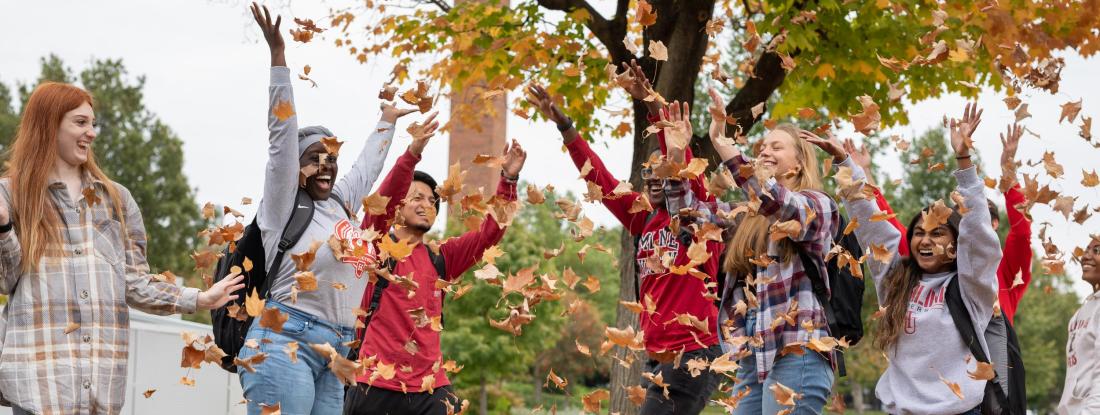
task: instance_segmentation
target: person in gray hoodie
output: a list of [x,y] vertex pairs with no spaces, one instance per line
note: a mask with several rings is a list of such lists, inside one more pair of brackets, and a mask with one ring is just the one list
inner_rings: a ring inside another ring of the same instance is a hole
[[[316,346],[329,345],[340,356],[346,356],[354,339],[355,313],[368,281],[366,270],[376,258],[371,244],[363,238],[353,217],[381,171],[394,134],[394,125],[399,117],[414,112],[383,104],[381,118],[348,173],[336,181],[339,166],[332,132],[323,127],[308,127],[299,129],[289,71],[284,54],[285,44],[279,30],[281,16],[273,22],[266,7],[260,8],[253,2],[252,12],[266,39],[271,53],[268,124],[269,142],[263,197],[258,209],[257,218],[266,257],[269,278],[273,280],[265,308],[276,308],[286,321],[280,328],[262,327],[264,318],[256,318],[246,337],[253,345],[242,348],[238,358],[253,365],[239,371],[249,414],[258,414],[277,405],[287,414],[340,414],[343,408],[343,384],[328,366],[331,354],[318,351]],[[301,208],[295,200],[300,187],[311,197],[314,207],[311,223],[296,244],[286,249],[288,256],[299,255],[294,261],[282,261],[278,269],[271,269],[283,230],[293,210]],[[310,273],[297,276],[298,264],[310,256],[300,254],[314,252]],[[330,237],[351,248],[334,252]]]
[[[908,258],[897,255],[902,233],[887,221],[875,218],[880,213],[873,196],[861,191],[866,175],[852,160],[836,138],[810,140],[833,156],[838,169],[850,169],[853,189],[844,201],[853,223],[859,222],[855,232],[865,252],[871,252],[867,259],[884,316],[880,318],[874,344],[886,353],[889,365],[876,385],[876,394],[886,413],[934,415],[978,414],[987,381],[972,378],[968,373],[977,371],[977,364],[954,324],[945,300],[948,283],[958,278],[960,292],[977,333],[984,333],[998,293],[997,270],[1002,256],[997,234],[989,225],[991,220],[981,181],[970,158],[969,140],[981,119],[981,111],[974,105],[967,105],[962,119],[950,121],[951,143],[959,169],[954,173],[962,199],[961,206],[951,209],[940,203],[929,207],[911,221],[907,230],[910,252]],[[989,353],[983,336],[978,336],[982,349]]]

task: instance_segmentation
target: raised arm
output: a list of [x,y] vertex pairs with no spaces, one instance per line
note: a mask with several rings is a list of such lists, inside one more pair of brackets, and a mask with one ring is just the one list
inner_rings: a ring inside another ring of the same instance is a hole
[[146,256],[147,239],[142,215],[138,206],[128,190],[117,184],[125,206],[126,235],[124,239],[124,266],[126,286],[126,299],[129,306],[153,314],[164,315],[180,313],[192,313],[199,309],[211,309],[220,307],[238,297],[232,293],[245,286],[241,283],[245,275],[239,275],[230,279],[224,279],[211,286],[209,290],[202,292],[195,288],[182,287],[172,283],[156,279],[154,275],[150,274]]
[[893,210],[879,188],[876,185],[872,170],[871,157],[869,149],[864,144],[857,148],[851,139],[845,139],[843,145],[844,149],[855,164],[859,166],[865,174],[867,184],[871,185],[875,196],[875,201],[879,209],[887,214],[891,215],[887,221],[900,232],[901,238],[897,252],[903,256],[909,256],[909,245],[906,239],[906,234],[907,230],[895,216]]
[[[1015,157],[1023,130],[1019,125],[1013,124],[1008,127],[1006,133],[1000,136],[1004,148],[1001,155],[1002,177],[1001,184],[1006,206],[1006,215],[1009,225],[1009,231],[1004,244],[1001,268],[998,273],[1000,289],[1008,292],[1007,298],[1002,300],[1002,309],[1011,308],[1013,315],[1020,300],[1026,291],[1031,281],[1031,265],[1033,254],[1031,246],[1031,222],[1026,215],[1015,208],[1027,202],[1016,179],[1016,164]],[[1018,285],[1015,282],[1018,274],[1022,283]],[[1005,300],[1011,301],[1013,304],[1004,304]]]
[[350,205],[352,213],[356,213],[361,206],[357,201],[367,194],[380,174],[394,136],[395,125],[398,118],[416,111],[416,109],[400,109],[389,103],[383,102],[381,106],[382,115],[348,174],[341,178],[334,188],[334,192]]
[[[479,229],[466,232],[458,237],[450,239],[440,246],[440,251],[445,259],[447,274],[444,278],[449,280],[461,275],[480,259],[485,250],[498,243],[503,237],[505,229],[501,227],[492,214],[488,214],[483,221]],[[527,155],[517,141],[513,140],[510,146],[505,149],[501,177],[496,193],[497,197],[509,202],[517,200],[517,185],[519,174],[524,164]]]
[[[871,217],[879,211],[875,202],[867,199],[842,199],[852,221],[858,221],[860,225],[854,230],[863,252],[871,252],[870,246],[877,246],[885,248],[886,252],[897,252],[902,239],[903,234],[899,228],[885,221],[872,221]],[[834,135],[828,134],[826,140],[809,132],[803,131],[802,135],[804,139],[820,148],[833,157],[834,167],[839,170],[843,168],[850,169],[853,183],[866,186],[866,175],[861,167],[857,165],[844,146]],[[888,291],[882,281],[890,270],[900,261],[900,255],[892,255],[888,261],[879,261],[870,256],[866,262],[872,275],[878,298],[886,298]]]
[[[530,85],[527,90],[529,102],[539,110],[542,115],[557,125],[569,154],[575,165],[580,170],[584,170],[586,165],[592,169],[584,175],[584,180],[592,182],[599,186],[604,196],[611,195],[620,182],[609,172],[600,159],[592,150],[574,127],[571,119],[563,114],[545,89],[537,85]],[[631,213],[630,209],[636,199],[641,197],[640,193],[632,191],[620,197],[612,198],[605,197],[600,200],[608,209],[624,226],[627,230],[636,235],[642,232],[648,212],[642,211]]]
[[981,120],[982,111],[977,108],[976,104],[967,104],[963,118],[959,120],[952,119],[950,123],[951,144],[959,164],[959,170],[954,173],[958,184],[958,191],[962,194],[965,206],[970,211],[963,215],[959,227],[960,235],[957,239],[957,263],[960,288],[973,316],[977,318],[987,318],[991,316],[993,305],[997,297],[997,270],[1002,258],[998,236],[990,225],[991,219],[983,189],[983,182],[978,176],[976,167],[970,159],[971,137]]
[[250,9],[269,47],[271,57],[268,122],[269,137],[268,160],[265,171],[264,193],[259,208],[260,225],[265,231],[278,232],[289,218],[298,185],[298,177],[300,168],[297,137],[298,131],[296,111],[290,77],[290,70],[286,66],[284,41],[280,32],[281,16],[278,16],[273,24],[267,6],[260,7],[253,3]]
[[399,206],[407,194],[413,178],[413,172],[417,163],[421,160],[422,153],[428,142],[439,127],[439,123],[435,121],[436,113],[432,113],[425,120],[423,124],[414,122],[407,130],[412,137],[412,141],[405,152],[400,156],[381,184],[377,192],[386,201],[385,212],[380,214],[367,212],[362,225],[363,229],[372,229],[380,233],[387,232]]

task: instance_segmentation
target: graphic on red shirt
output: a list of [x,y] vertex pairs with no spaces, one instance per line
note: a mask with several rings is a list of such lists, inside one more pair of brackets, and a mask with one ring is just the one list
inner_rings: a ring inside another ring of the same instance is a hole
[[377,262],[377,253],[374,245],[363,239],[361,230],[345,219],[335,223],[333,235],[344,242],[346,248],[351,247],[344,251],[344,255],[340,257],[340,261],[352,265],[355,270],[356,278],[361,278],[363,273],[368,265]]
[[638,241],[638,253],[636,257],[636,269],[639,270],[639,282],[644,281],[647,276],[658,273],[645,264],[647,258],[651,256],[656,251],[660,256],[662,264],[670,263],[679,255],[680,243],[666,227],[661,229],[647,232],[642,234]]

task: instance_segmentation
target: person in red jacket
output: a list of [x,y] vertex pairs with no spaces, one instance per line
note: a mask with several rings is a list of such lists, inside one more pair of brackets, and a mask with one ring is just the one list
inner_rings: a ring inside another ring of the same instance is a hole
[[[459,406],[444,372],[440,346],[443,292],[437,284],[437,280],[452,281],[473,266],[486,250],[500,241],[506,229],[492,213],[486,215],[479,229],[446,240],[438,247],[438,254],[430,253],[423,236],[432,228],[439,206],[439,197],[434,179],[428,174],[413,170],[428,139],[414,136],[414,141],[398,159],[377,192],[389,199],[383,214],[366,216],[362,225],[365,230],[386,233],[380,237],[412,244],[412,253],[392,264],[391,280],[380,274],[377,279],[389,284],[369,284],[364,294],[362,309],[368,311],[376,290],[381,290],[376,310],[368,317],[359,355],[362,362],[371,362],[345,397],[344,414],[445,414]],[[494,199],[489,204],[510,204],[515,202],[517,180],[526,158],[526,152],[514,139],[504,152],[501,177]],[[441,260],[445,275],[439,275],[436,261]]]
[[[1015,124],[1008,127],[1006,134],[1000,135],[1004,147],[1001,156],[1001,165],[1003,169],[1001,189],[1006,189],[1003,194],[1005,199],[1006,215],[1009,222],[1009,231],[1004,243],[1002,260],[998,269],[998,278],[999,290],[998,301],[1001,312],[1007,322],[1012,324],[1019,304],[1031,281],[1031,269],[1033,253],[1030,243],[1031,235],[1031,220],[1016,207],[1027,203],[1016,178],[1016,164],[1015,157],[1019,141],[1023,133],[1023,128]],[[846,149],[856,163],[867,172],[868,183],[874,185],[870,168],[871,164],[869,151],[864,145],[857,149],[850,139],[845,142]],[[904,228],[896,218],[891,218],[890,222],[901,231],[903,240],[899,248],[899,253],[908,256]],[[876,201],[880,209],[888,213],[894,213],[880,191],[875,187]],[[997,207],[990,201],[989,206],[993,228],[997,229],[1001,223]]]
[[[663,382],[647,382],[646,396],[640,414],[698,414],[704,407],[709,397],[717,389],[718,375],[706,370],[694,378],[686,368],[687,362],[696,359],[712,360],[721,355],[717,334],[717,310],[714,290],[722,244],[715,241],[698,239],[683,225],[678,234],[669,226],[672,216],[679,212],[679,207],[668,208],[664,203],[666,180],[658,178],[647,168],[642,172],[646,191],[613,194],[620,183],[608,170],[573,126],[571,119],[563,114],[547,91],[538,85],[528,88],[529,100],[543,116],[556,124],[571,158],[586,180],[599,186],[605,196],[600,200],[622,224],[629,233],[637,237],[636,262],[640,283],[640,299],[644,310],[640,315],[644,346],[649,358],[647,368],[656,380],[658,375]],[[689,264],[689,247],[702,245],[710,256],[694,269],[706,278],[694,277],[691,272],[679,275],[664,267],[647,265],[647,259],[654,255],[663,261],[671,260],[672,268]],[[633,80],[624,85],[634,99],[643,100],[652,91],[636,64],[626,70]],[[682,113],[678,107],[665,120],[680,127],[672,129],[690,135],[689,111],[685,103]],[[689,184],[695,194],[703,198],[710,197],[699,179]],[[633,209],[635,201],[646,198],[653,210]],[[655,104],[648,102],[651,123],[661,108]],[[685,164],[690,161],[690,152],[675,151]],[[663,151],[665,136],[671,131],[664,131],[658,138]],[[684,192],[680,184],[669,186],[670,191]],[[701,324],[682,324],[693,319]]]

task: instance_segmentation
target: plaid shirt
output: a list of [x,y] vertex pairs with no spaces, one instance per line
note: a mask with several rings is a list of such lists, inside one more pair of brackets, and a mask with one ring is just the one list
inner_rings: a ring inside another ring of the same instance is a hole
[[[732,327],[727,336],[723,332],[723,339],[727,342],[740,336],[757,337],[764,342],[758,347],[747,341],[741,347],[749,349],[756,357],[756,370],[759,381],[763,382],[772,368],[779,352],[786,346],[829,335],[824,310],[813,292],[812,283],[805,273],[802,260],[783,261],[779,241],[769,240],[767,254],[774,260],[765,268],[757,267],[755,292],[758,305],[755,309],[757,319],[754,333],[745,333],[746,316],[734,312],[736,305],[743,301],[748,305],[743,288],[735,288],[735,283],[744,276],[727,275],[719,317],[719,328]],[[762,183],[753,176],[745,178],[736,173],[741,166],[749,162],[743,155],[724,162],[747,200],[750,191],[762,201],[757,212],[775,223],[797,219],[802,225],[801,233],[791,237],[814,261],[820,270],[818,275],[826,275],[824,256],[829,250],[839,222],[838,206],[827,194],[816,190],[790,191],[778,184],[774,178]],[[737,223],[731,222],[724,215],[735,208],[726,202],[686,201],[669,200],[670,205],[689,205],[705,219],[724,227],[727,236],[736,230]],[[789,311],[793,299],[797,301],[795,324],[774,323]],[[802,321],[815,322],[815,329],[807,330],[802,327]],[[809,211],[813,211],[814,220],[807,221]]]
[[[43,256],[35,270],[27,273],[22,272],[20,243],[14,231],[0,238],[0,293],[10,296],[0,324],[0,393],[4,399],[34,413],[51,414],[117,414],[123,406],[127,373],[129,305],[147,312],[163,315],[195,312],[198,290],[153,280],[146,259],[146,236],[141,214],[129,191],[117,183],[104,183],[85,173],[83,184],[92,188],[101,202],[91,203],[82,195],[76,202],[70,198],[66,186],[57,180],[47,188],[62,222],[60,246]],[[115,186],[124,204],[125,221],[116,216],[105,186]],[[0,181],[3,204],[11,206],[11,182],[6,178]],[[126,235],[120,233],[124,221]]]

